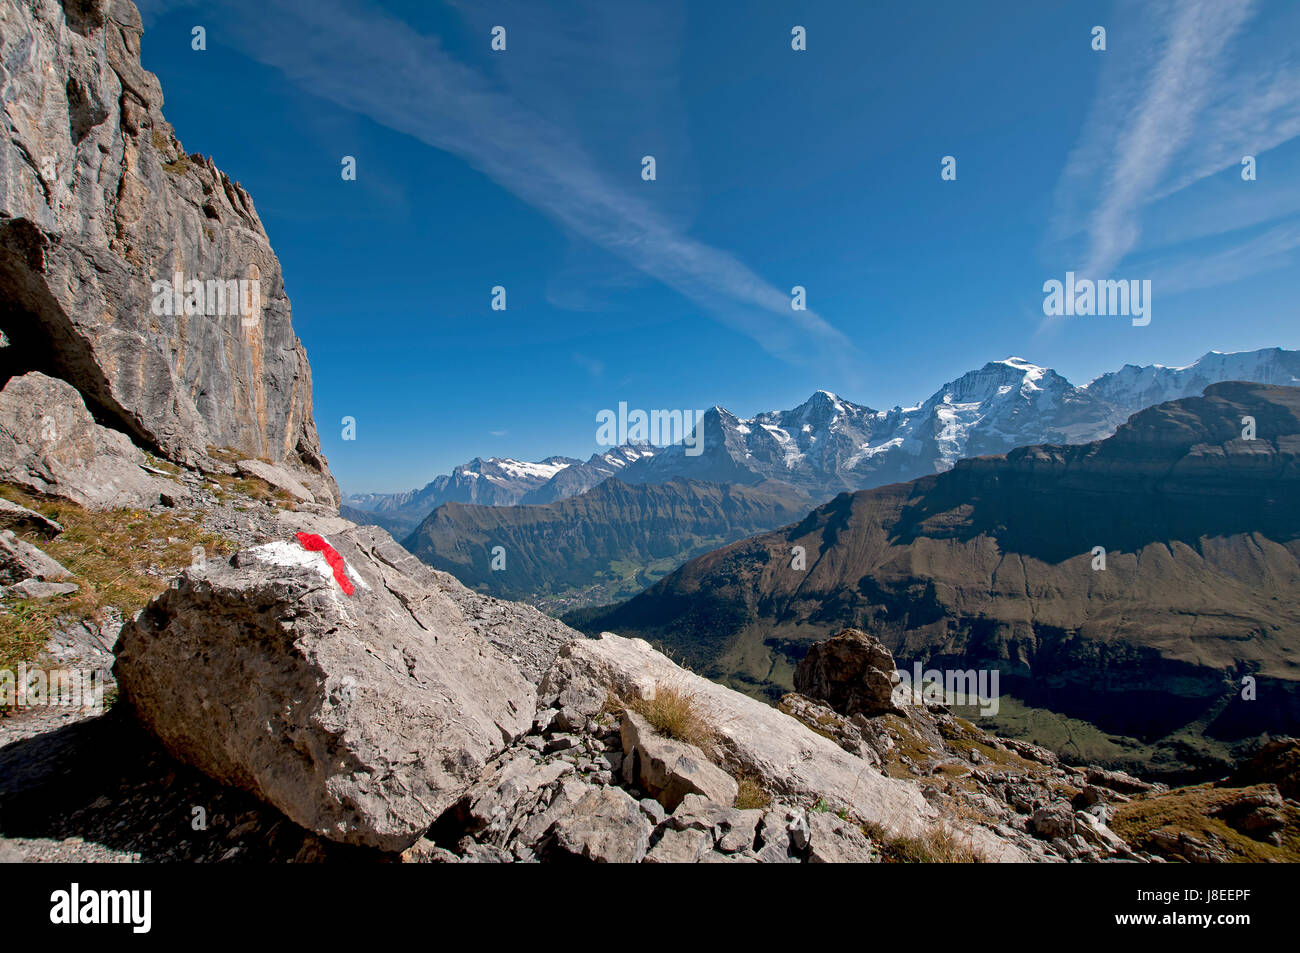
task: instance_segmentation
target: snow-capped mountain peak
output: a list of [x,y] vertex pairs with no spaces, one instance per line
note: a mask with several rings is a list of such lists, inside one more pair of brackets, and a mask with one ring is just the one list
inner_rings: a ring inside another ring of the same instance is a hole
[[1088,384],[1086,389],[1101,398],[1116,404],[1136,409],[1165,401],[1198,394],[1211,383],[1228,380],[1244,380],[1280,386],[1300,386],[1300,352],[1275,347],[1253,351],[1239,352],[1210,351],[1189,365],[1175,367],[1156,364],[1144,366],[1126,365],[1118,371],[1102,375]]
[[491,465],[491,468],[510,478],[537,478],[548,480],[562,470],[577,463],[571,459],[560,457],[550,457],[534,463],[516,460],[511,458],[499,458],[493,457],[486,460],[479,460],[480,466],[479,472],[483,472],[482,465]]
[[717,404],[703,415],[703,453],[689,454],[684,446],[660,447],[625,445],[594,455],[584,463],[562,456],[531,463],[505,458],[475,459],[416,492],[349,502],[363,509],[429,510],[445,500],[500,504],[550,502],[588,490],[613,474],[626,483],[660,483],[678,477],[723,483],[755,484],[764,480],[783,481],[820,497],[909,479],[948,469],[960,458],[1008,451],[1017,446],[1038,443],[1080,443],[1104,438],[1136,411],[1164,401],[1201,393],[1207,385],[1224,380],[1245,380],[1300,387],[1300,352],[1272,348],[1248,352],[1209,352],[1188,366],[1127,365],[1080,388],[1049,368],[1015,355],[989,362],[942,385],[920,404],[880,412],[847,400],[827,390],[819,390],[793,409],[766,411],[744,420]]

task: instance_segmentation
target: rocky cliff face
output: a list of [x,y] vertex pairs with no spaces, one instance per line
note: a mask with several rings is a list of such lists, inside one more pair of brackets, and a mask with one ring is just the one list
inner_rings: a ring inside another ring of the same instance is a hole
[[0,5],[0,71],[5,127],[0,143],[0,325],[9,346],[0,348],[0,383],[35,370],[75,386],[100,423],[128,434],[137,444],[185,466],[211,464],[213,448],[288,466],[308,482],[318,502],[335,505],[339,496],[321,451],[312,415],[311,375],[304,349],[294,333],[280,267],[249,195],[208,159],[186,153],[163,115],[160,83],[140,65],[141,20],[128,0],[1,0]]

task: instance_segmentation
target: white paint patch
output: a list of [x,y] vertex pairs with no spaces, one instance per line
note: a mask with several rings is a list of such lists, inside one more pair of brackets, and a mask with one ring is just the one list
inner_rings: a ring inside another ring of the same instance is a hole
[[[251,548],[250,554],[264,561],[287,568],[307,568],[315,571],[328,581],[337,584],[332,568],[327,561],[323,552],[307,550],[296,539],[292,542],[279,540]],[[366,590],[370,588],[355,570],[344,560],[345,572],[354,585]],[[326,537],[321,538],[333,546]]]
[[297,540],[292,542],[278,540],[252,548],[249,553],[259,559],[285,568],[304,568],[314,570],[330,582],[334,582],[333,571],[324,557],[323,553],[306,550]]
[[[369,590],[370,588],[361,576],[352,567],[348,561],[344,558],[344,566],[345,572],[351,581],[358,587],[362,589]],[[343,558],[341,552],[339,557]],[[334,544],[330,543],[331,547]]]

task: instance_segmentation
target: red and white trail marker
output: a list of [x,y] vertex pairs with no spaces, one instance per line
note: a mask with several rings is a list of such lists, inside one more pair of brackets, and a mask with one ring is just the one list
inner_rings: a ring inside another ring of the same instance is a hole
[[352,596],[356,588],[369,589],[368,585],[327,540],[320,535],[300,532],[296,534],[296,543],[279,540],[256,547],[251,551],[258,558],[279,566],[310,568],[338,585],[346,595]]

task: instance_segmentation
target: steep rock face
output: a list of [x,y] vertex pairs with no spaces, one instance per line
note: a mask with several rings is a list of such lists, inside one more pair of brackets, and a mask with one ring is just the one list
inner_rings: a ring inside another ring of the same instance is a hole
[[[1300,725],[1300,462],[1300,389],[1229,382],[1137,414],[1114,437],[1089,445],[1024,447],[1008,454],[963,461],[945,474],[837,498],[799,523],[695,559],[639,597],[582,623],[586,631],[612,630],[662,641],[713,672],[774,693],[790,686],[793,666],[810,645],[849,625],[876,636],[901,660],[997,669],[1003,692],[1124,734],[1155,739],[1185,727],[1226,740]],[[796,545],[807,550],[807,572],[792,570],[790,553]],[[1250,702],[1239,697],[1246,673],[1257,679],[1258,697]],[[1255,417],[1258,439],[1242,440],[1242,417]],[[1105,569],[1096,568],[1095,546],[1106,549]]]
[[[205,463],[213,446],[299,468],[319,502],[334,505],[339,497],[322,454],[312,415],[311,376],[304,349],[294,334],[280,268],[249,195],[208,160],[185,152],[161,112],[163,98],[157,78],[140,67],[141,20],[128,0],[0,0],[0,68],[5,126],[0,148],[0,329],[11,343],[0,350],[0,381],[36,369],[76,386],[100,422],[126,433],[139,444],[187,466]],[[176,307],[176,296],[156,293],[154,281],[176,282],[204,281],[203,293]]]

